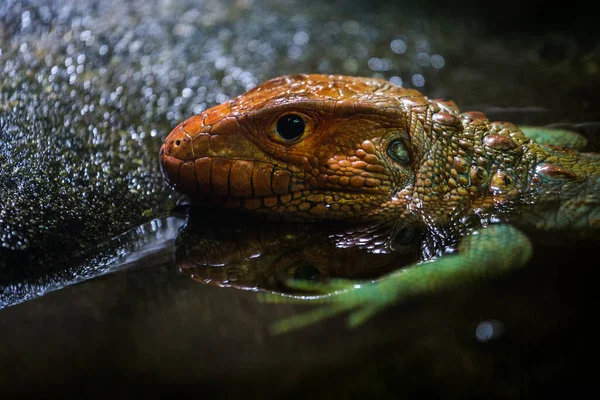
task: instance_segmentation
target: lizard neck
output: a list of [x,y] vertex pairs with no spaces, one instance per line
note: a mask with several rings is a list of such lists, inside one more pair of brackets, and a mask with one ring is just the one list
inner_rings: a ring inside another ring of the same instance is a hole
[[529,194],[530,182],[539,153],[538,146],[527,137],[514,124],[501,122],[490,122],[485,115],[479,112],[460,113],[454,103],[435,100],[426,100],[419,104],[406,104],[411,142],[419,151],[416,155],[418,161],[413,184],[397,193],[386,207],[400,209],[397,213],[402,218],[408,212],[427,226],[438,226],[452,223],[472,215],[491,215],[498,210],[509,210],[518,204],[531,201]]
[[531,199],[531,206],[524,208],[522,214],[522,221],[538,230],[579,232],[583,235],[600,229],[600,155],[591,153],[581,153],[577,151],[560,147],[534,144],[537,157],[529,182],[529,191]]

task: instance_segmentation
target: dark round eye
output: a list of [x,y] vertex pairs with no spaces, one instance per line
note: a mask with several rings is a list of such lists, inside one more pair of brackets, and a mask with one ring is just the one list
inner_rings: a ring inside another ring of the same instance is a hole
[[394,239],[394,243],[399,245],[403,245],[410,244],[414,239],[417,233],[416,228],[412,228],[408,227],[410,228],[401,229],[396,235]]
[[315,266],[308,262],[305,262],[300,265],[294,269],[293,278],[299,280],[303,280],[314,281],[320,277],[320,272]]
[[277,132],[281,138],[287,141],[292,141],[300,137],[304,132],[305,128],[305,124],[303,119],[299,115],[293,114],[287,114],[279,118],[276,128]]
[[388,153],[391,158],[401,163],[408,163],[410,158],[408,151],[406,147],[402,141],[396,140],[391,143],[388,148]]

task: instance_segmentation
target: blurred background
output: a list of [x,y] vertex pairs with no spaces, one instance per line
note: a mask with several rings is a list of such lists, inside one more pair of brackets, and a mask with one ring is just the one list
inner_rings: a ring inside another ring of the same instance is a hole
[[[158,149],[169,131],[180,121],[243,92],[274,76],[303,72],[382,77],[433,97],[452,98],[463,111],[479,110],[500,121],[568,127],[588,136],[590,150],[598,150],[600,111],[600,35],[593,12],[580,6],[511,0],[486,4],[471,0],[421,2],[341,0],[321,1],[262,0],[102,1],[1,0],[0,5],[0,304],[5,306],[94,275],[104,256],[131,237],[153,236],[166,225],[146,225],[167,216],[179,199],[164,183],[157,162]],[[201,286],[178,273],[167,251],[159,254],[148,267],[105,276],[0,310],[0,380],[7,391],[52,393],[68,386],[93,397],[110,393],[117,384],[124,384],[123,394],[177,392],[220,396],[391,397],[431,394],[446,397],[484,396],[513,398],[549,392],[562,385],[587,384],[590,372],[577,368],[597,337],[584,329],[595,305],[589,275],[594,273],[588,260],[594,240],[539,252],[533,267],[516,278],[489,287],[386,313],[360,329],[347,330],[342,317],[288,336],[272,337],[265,328],[270,322],[305,308],[261,304],[253,293]],[[477,325],[488,320],[503,320],[503,338],[483,344],[474,336]]]

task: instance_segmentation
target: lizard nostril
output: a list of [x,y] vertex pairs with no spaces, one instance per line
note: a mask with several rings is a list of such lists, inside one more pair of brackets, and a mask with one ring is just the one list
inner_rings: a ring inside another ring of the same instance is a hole
[[179,146],[181,143],[181,141],[180,140],[176,140],[175,142],[175,146]]

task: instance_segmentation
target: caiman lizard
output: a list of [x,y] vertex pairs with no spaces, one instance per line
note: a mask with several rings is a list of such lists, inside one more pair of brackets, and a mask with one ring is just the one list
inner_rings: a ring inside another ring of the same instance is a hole
[[333,280],[327,283],[294,282],[295,287],[314,291],[318,294],[293,297],[328,305],[286,322],[285,329],[308,324],[330,315],[352,310],[349,323],[358,324],[388,305],[413,296],[473,283],[525,265],[532,255],[532,245],[525,232],[541,231],[581,237],[600,231],[600,154],[578,152],[586,145],[585,137],[570,131],[517,126],[508,122],[491,122],[482,112],[463,112],[450,100],[431,99],[415,90],[398,87],[383,79],[327,75],[293,75],[272,79],[239,96],[188,119],[172,129],[160,151],[160,162],[167,181],[177,190],[201,203],[260,212],[290,215],[299,219],[339,219],[385,223],[392,221],[401,227],[415,227],[430,231],[443,243],[457,244],[433,253],[424,252],[416,265],[398,270],[374,281]]

